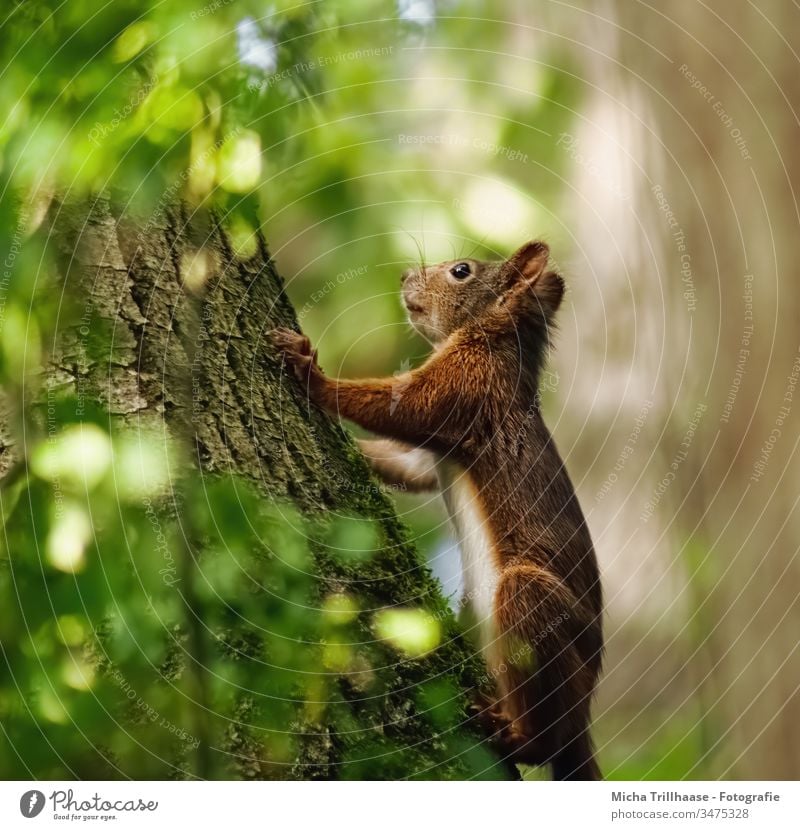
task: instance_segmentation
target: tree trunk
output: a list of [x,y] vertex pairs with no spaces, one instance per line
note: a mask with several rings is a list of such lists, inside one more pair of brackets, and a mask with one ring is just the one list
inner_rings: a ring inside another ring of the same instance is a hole
[[[53,204],[49,212],[50,233],[58,246],[67,296],[81,297],[77,324],[61,332],[51,357],[56,382],[82,400],[98,399],[111,414],[114,425],[159,431],[191,449],[195,475],[250,479],[267,504],[274,501],[291,502],[308,518],[346,514],[373,520],[380,527],[381,550],[364,563],[346,565],[315,550],[319,591],[354,589],[370,609],[402,605],[425,606],[442,621],[442,643],[431,655],[417,660],[396,661],[389,686],[382,689],[378,712],[357,715],[363,727],[391,735],[394,744],[405,747],[400,777],[502,777],[511,774],[481,748],[486,769],[471,767],[456,753],[444,762],[433,750],[438,738],[429,721],[416,714],[419,685],[432,678],[449,677],[467,692],[478,685],[482,666],[462,638],[434,580],[419,558],[387,495],[342,427],[308,404],[297,382],[284,372],[267,336],[274,326],[297,326],[297,320],[263,239],[258,235],[253,254],[243,259],[235,254],[231,239],[213,215],[189,214],[184,206],[169,205],[145,221],[122,215],[108,198],[99,198],[91,205]],[[289,778],[338,777],[348,738],[318,726],[301,741]],[[255,777],[275,774],[253,745],[234,747],[240,756],[234,774]],[[457,729],[476,746],[480,744],[462,709]]]

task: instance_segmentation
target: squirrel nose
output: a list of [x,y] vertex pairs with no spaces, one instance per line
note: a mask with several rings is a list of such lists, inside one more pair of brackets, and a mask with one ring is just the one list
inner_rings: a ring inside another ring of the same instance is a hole
[[415,273],[415,268],[408,268],[402,272],[401,279],[401,284],[405,283],[406,280]]

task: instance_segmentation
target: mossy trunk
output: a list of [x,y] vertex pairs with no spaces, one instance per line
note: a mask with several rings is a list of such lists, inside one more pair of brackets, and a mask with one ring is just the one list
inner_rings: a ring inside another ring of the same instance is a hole
[[[231,239],[212,214],[191,215],[182,205],[171,205],[143,220],[121,214],[110,200],[101,197],[90,205],[51,205],[48,224],[58,246],[67,296],[79,298],[71,325],[62,331],[51,361],[59,384],[82,400],[98,400],[120,425],[164,431],[192,450],[194,474],[219,478],[233,476],[250,480],[266,502],[289,501],[308,517],[348,514],[372,520],[380,526],[382,550],[365,562],[347,564],[317,551],[315,579],[323,586],[354,588],[370,608],[410,604],[435,608],[445,630],[441,646],[425,659],[397,662],[391,686],[383,691],[379,711],[366,726],[377,731],[391,730],[394,744],[405,746],[403,776],[458,777],[475,775],[457,756],[442,765],[440,752],[433,761],[436,739],[429,721],[416,716],[416,691],[426,679],[448,677],[468,692],[477,685],[483,666],[462,638],[436,584],[395,513],[392,503],[343,427],[309,404],[295,380],[284,372],[267,335],[274,326],[297,326],[297,319],[263,239],[258,235],[246,256],[236,255]],[[290,775],[297,778],[336,777],[348,738],[316,727],[302,740]],[[233,774],[255,777],[273,774],[251,745]],[[514,770],[495,763],[487,753],[493,777],[515,776]],[[465,713],[456,727],[474,740],[475,732]]]

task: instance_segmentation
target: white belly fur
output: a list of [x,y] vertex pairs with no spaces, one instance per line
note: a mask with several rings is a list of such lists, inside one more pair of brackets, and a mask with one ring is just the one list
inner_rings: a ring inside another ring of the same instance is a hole
[[497,635],[494,622],[494,602],[499,580],[499,571],[494,561],[488,525],[475,488],[467,471],[453,462],[441,461],[436,465],[442,494],[448,511],[452,527],[460,552],[463,575],[464,594],[463,599],[477,625],[478,642],[482,650],[486,650],[494,641]]

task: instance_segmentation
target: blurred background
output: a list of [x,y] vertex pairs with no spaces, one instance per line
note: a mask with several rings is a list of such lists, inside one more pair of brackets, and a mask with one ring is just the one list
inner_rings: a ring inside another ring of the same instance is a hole
[[[800,774],[800,509],[800,389],[800,330],[798,162],[800,11],[795,5],[716,0],[676,4],[591,0],[579,6],[547,0],[271,3],[177,0],[163,3],[115,3],[113,15],[78,1],[56,11],[44,3],[12,4],[3,23],[3,187],[23,189],[35,196],[64,181],[73,189],[121,188],[132,202],[152,206],[167,194],[223,208],[242,251],[253,245],[256,226],[264,233],[302,324],[330,375],[388,375],[424,360],[428,346],[410,331],[398,300],[399,274],[410,264],[470,256],[495,260],[530,238],[546,239],[570,287],[543,392],[545,416],[566,461],[594,536],[607,595],[607,667],[599,691],[595,732],[604,771],[610,779],[795,778]],[[458,560],[438,498],[398,496],[397,507],[455,606],[459,592]],[[8,320],[29,295],[7,279],[1,285]],[[18,245],[6,274],[36,265],[36,247]],[[16,208],[5,205],[3,251],[15,251]]]

